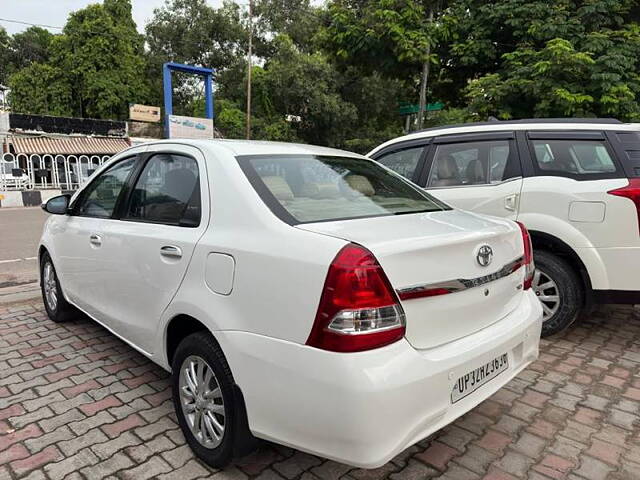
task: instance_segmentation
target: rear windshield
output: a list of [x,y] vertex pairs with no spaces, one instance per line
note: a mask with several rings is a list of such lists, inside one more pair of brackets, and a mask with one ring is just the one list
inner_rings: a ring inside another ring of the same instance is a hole
[[246,156],[237,158],[241,167],[260,196],[276,215],[289,224],[317,222],[427,212],[449,208],[397,175],[370,160],[346,157],[303,155],[270,156]]

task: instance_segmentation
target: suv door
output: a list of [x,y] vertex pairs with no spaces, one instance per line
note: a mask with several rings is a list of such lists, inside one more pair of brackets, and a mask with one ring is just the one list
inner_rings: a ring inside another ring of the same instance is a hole
[[66,295],[71,302],[96,319],[102,320],[102,312],[107,308],[110,301],[104,297],[104,285],[113,280],[113,271],[109,251],[111,247],[110,242],[106,242],[105,233],[109,227],[118,222],[115,218],[118,205],[122,200],[127,182],[135,170],[138,160],[138,156],[134,155],[118,160],[99,173],[78,195],[74,200],[70,210],[70,215],[55,217],[55,222],[51,226],[57,270]]
[[458,208],[474,212],[515,219],[518,213],[520,191],[522,186],[522,171],[513,132],[498,132],[489,134],[471,134],[442,136],[435,139],[427,157],[419,183],[436,197]]
[[109,226],[105,233],[104,242],[109,242],[116,246],[115,259],[112,263],[114,281],[105,286],[105,296],[111,299],[110,308],[105,311],[109,325],[139,348],[148,353],[153,353],[153,342],[160,317],[176,293],[185,275],[195,246],[207,227],[209,218],[209,192],[205,162],[202,153],[196,148],[183,145],[162,144],[149,146],[130,190],[120,209],[120,221]]

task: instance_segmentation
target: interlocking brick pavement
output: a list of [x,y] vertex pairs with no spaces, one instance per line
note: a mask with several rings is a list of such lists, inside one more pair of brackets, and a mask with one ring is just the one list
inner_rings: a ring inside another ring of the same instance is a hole
[[153,478],[186,480],[198,478],[231,479],[332,479],[361,480],[392,479],[511,480],[515,479],[622,480],[640,479],[640,311],[629,307],[606,307],[561,335],[542,341],[541,358],[504,388],[451,425],[406,450],[384,466],[374,470],[357,469],[264,441],[258,450],[222,471],[211,470],[195,459],[182,437],[172,408],[168,374],[89,319],[81,317],[62,325],[48,321],[39,301],[11,306],[0,306],[0,479],[138,479]]

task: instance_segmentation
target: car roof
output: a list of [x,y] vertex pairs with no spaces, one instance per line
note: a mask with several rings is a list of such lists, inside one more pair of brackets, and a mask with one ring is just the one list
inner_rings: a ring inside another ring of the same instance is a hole
[[480,133],[521,130],[605,130],[628,131],[640,131],[640,123],[623,123],[616,119],[598,118],[589,119],[571,118],[565,118],[559,119],[527,119],[507,121],[498,121],[480,122],[434,127],[414,132],[388,141],[373,149],[368,156],[390,145],[401,142],[444,135],[471,133]]
[[190,145],[208,150],[222,150],[235,156],[256,155],[280,155],[284,154],[303,155],[314,155],[343,156],[365,158],[355,153],[342,150],[319,146],[295,143],[249,140],[229,140],[225,139],[205,140],[177,139],[169,139],[150,142],[144,145],[171,143]]

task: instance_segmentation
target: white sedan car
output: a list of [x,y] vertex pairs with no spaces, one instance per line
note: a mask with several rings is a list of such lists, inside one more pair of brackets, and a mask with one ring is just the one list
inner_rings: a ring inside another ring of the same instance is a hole
[[61,321],[78,308],[173,374],[173,398],[179,423],[193,451],[208,464],[221,468],[259,437],[360,467],[375,467],[459,417],[498,390],[537,357],[542,310],[530,287],[533,265],[527,229],[513,222],[453,210],[378,163],[355,154],[321,147],[262,142],[172,140],[127,149],[103,166],[74,197],[54,197],[43,208],[53,214],[46,224],[40,246],[41,283],[46,309],[52,321]]

